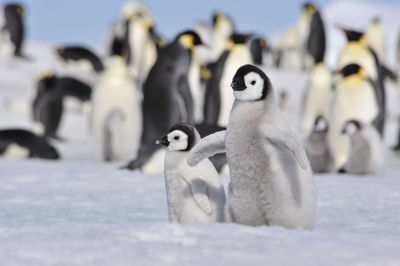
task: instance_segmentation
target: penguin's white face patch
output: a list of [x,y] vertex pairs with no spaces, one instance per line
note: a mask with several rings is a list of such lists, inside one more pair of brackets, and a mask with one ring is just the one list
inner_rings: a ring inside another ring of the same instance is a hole
[[250,72],[244,76],[244,82],[246,86],[246,89],[241,91],[234,91],[234,97],[239,100],[246,101],[252,101],[261,99],[263,94],[264,86],[264,81],[263,79],[258,73],[254,72]]
[[179,130],[174,130],[168,134],[168,138],[169,144],[167,148],[167,150],[172,151],[186,150],[188,145],[188,137],[183,131]]

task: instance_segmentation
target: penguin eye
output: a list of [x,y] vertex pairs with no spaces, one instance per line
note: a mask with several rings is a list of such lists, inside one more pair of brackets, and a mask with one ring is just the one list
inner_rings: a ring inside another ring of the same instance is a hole
[[251,83],[251,85],[255,85],[256,81],[254,80],[252,80]]
[[175,136],[174,138],[175,140],[179,140],[179,136]]

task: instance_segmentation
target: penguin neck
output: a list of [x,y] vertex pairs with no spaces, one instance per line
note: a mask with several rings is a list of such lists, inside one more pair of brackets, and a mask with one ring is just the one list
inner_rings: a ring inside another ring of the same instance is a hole
[[129,75],[127,66],[125,60],[122,56],[117,55],[113,55],[111,58],[109,67],[108,68],[106,71],[108,73],[113,73],[113,74],[117,73],[122,74]]

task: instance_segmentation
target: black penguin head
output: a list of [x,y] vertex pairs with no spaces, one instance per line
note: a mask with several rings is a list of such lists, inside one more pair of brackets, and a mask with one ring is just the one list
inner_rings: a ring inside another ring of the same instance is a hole
[[268,93],[271,88],[271,84],[269,79],[263,71],[257,67],[253,65],[248,64],[239,68],[233,78],[231,85],[234,95],[235,99],[243,101],[253,101],[265,99]]
[[252,36],[252,34],[245,34],[233,33],[230,37],[228,41],[229,46],[231,47],[236,44],[245,44]]
[[54,89],[57,77],[55,75],[53,71],[46,71],[39,77],[38,84],[38,91],[41,92],[49,91]]
[[169,151],[190,151],[197,141],[197,136],[198,134],[194,126],[184,122],[180,122],[171,127],[167,135],[156,141],[157,144],[161,144],[166,146]]
[[16,14],[21,18],[25,16],[25,10],[23,6],[19,4],[15,3],[11,4],[7,4],[4,9],[6,13],[15,14]]
[[111,46],[111,55],[124,56],[125,52],[124,49],[124,45],[122,40],[118,38],[114,38],[114,39]]
[[310,2],[307,2],[303,4],[303,10],[308,13],[311,14],[315,13],[317,10],[317,8],[314,3]]
[[379,16],[377,16],[372,19],[372,24],[380,24],[381,20]]
[[313,132],[327,132],[329,128],[329,124],[327,119],[324,116],[320,115],[315,119],[314,124]]
[[349,64],[344,67],[339,71],[337,72],[345,78],[354,75],[358,75],[362,78],[365,78],[365,71],[363,67],[357,64],[353,63],[351,64]]
[[218,25],[227,24],[232,28],[233,28],[233,23],[231,19],[226,15],[222,13],[218,12],[215,12],[213,15],[212,23],[214,28]]
[[359,131],[363,128],[363,124],[358,120],[348,120],[344,125],[342,129],[342,134],[353,135]]
[[176,39],[180,42],[182,46],[186,49],[192,50],[195,46],[200,45],[204,44],[203,43],[199,35],[195,32],[191,30],[187,30],[189,31],[185,31],[179,34]]
[[339,29],[343,31],[343,32],[346,36],[348,42],[356,42],[365,43],[365,37],[363,32],[349,29],[338,26],[337,26]]

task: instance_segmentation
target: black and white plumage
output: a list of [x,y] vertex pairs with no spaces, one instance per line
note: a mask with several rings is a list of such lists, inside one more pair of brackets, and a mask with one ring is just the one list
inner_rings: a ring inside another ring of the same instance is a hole
[[0,48],[3,54],[15,55],[16,56],[23,57],[22,51],[25,35],[25,28],[23,18],[25,13],[25,9],[21,4],[6,4],[0,12],[4,13],[0,15],[4,19],[3,23],[0,22]]
[[56,50],[58,56],[66,63],[70,62],[69,61],[73,62],[86,61],[90,63],[92,67],[95,72],[101,72],[104,68],[104,66],[101,59],[94,52],[89,49],[85,47],[79,46],[66,46],[62,47],[58,47]]
[[220,131],[202,139],[190,152],[188,158],[189,165],[195,165],[205,158],[217,153],[226,152],[231,177],[225,213],[227,221],[254,226],[267,225],[275,225],[290,228],[298,228],[313,229],[315,221],[315,207],[314,188],[311,170],[308,160],[300,140],[280,116],[272,86],[268,78],[262,70],[252,65],[245,65],[238,69],[231,84],[235,100],[226,131]]
[[334,153],[330,142],[329,135],[329,123],[327,119],[322,116],[318,116],[315,120],[313,128],[311,132],[307,137],[304,144],[304,147],[312,169],[314,173],[324,173],[333,171],[335,166]]
[[59,159],[60,157],[56,149],[44,138],[36,135],[29,131],[21,129],[6,129],[4,130],[0,130],[0,157],[11,158],[32,158],[55,159]]
[[266,39],[264,38],[252,38],[249,42],[249,46],[252,58],[254,64],[260,65],[264,64],[265,60],[264,57],[264,53],[268,52],[271,50]]
[[164,172],[169,214],[169,220],[174,223],[183,223],[200,222],[204,223],[221,222],[223,221],[225,198],[224,190],[219,176],[216,170],[210,161],[206,159],[194,167],[189,166],[186,161],[188,154],[193,147],[200,139],[200,135],[194,127],[186,123],[178,123],[172,127],[164,137],[157,141],[157,143],[165,145],[167,149],[165,160]]
[[127,165],[128,169],[142,168],[144,165],[160,147],[155,144],[156,137],[162,135],[174,124],[181,121],[193,122],[194,118],[193,107],[193,101],[188,81],[188,76],[191,60],[191,50],[194,46],[202,44],[200,37],[194,31],[185,31],[177,36],[174,41],[165,47],[161,48],[156,62],[149,73],[143,87],[143,100],[142,104],[143,116],[143,129],[139,151],[137,158]]
[[357,120],[350,120],[345,123],[341,133],[349,135],[351,146],[348,160],[344,167],[344,172],[352,174],[375,175],[380,174],[384,164],[384,146],[380,135],[374,127]]

